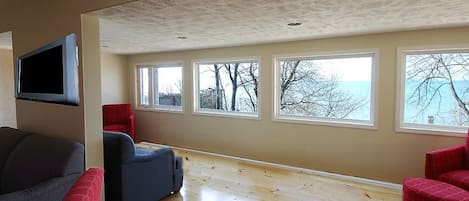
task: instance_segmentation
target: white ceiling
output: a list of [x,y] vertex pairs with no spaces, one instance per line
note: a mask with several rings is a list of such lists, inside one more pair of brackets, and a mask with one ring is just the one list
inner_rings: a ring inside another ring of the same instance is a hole
[[[101,17],[101,41],[102,50],[106,52],[126,54],[208,48],[232,46],[328,37],[392,31],[469,25],[469,0],[142,0],[93,12],[92,14]],[[292,22],[302,22],[301,26],[292,27],[286,25]],[[188,37],[184,41],[176,37]]]
[[[101,41],[102,51],[121,54],[128,54],[221,47],[318,38],[404,30],[408,30],[443,27],[464,26],[469,26],[469,0],[141,0],[89,13],[101,17]],[[11,33],[0,34],[0,47],[11,47]],[[293,27],[286,24],[300,21],[302,25]],[[187,37],[187,39],[178,39],[178,37]]]

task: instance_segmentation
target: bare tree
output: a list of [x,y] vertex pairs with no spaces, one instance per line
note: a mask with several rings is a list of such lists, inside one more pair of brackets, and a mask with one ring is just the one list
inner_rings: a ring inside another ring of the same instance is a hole
[[[252,94],[257,94],[257,63],[250,63],[234,62],[232,63],[226,63],[206,65],[201,73],[211,73],[213,76],[212,84],[209,84],[214,88],[213,90],[207,89],[201,89],[200,103],[202,107],[223,110],[253,112],[257,110],[257,98]],[[212,101],[211,97],[216,97],[216,101]],[[244,91],[240,91],[239,88],[244,89]],[[249,77],[254,77],[254,81]],[[224,90],[228,88],[228,91]]]
[[239,78],[241,82],[240,86],[242,86],[244,90],[248,97],[247,102],[250,106],[252,111],[255,112],[257,111],[258,89],[258,68],[257,63],[249,63],[249,67],[240,69],[239,74]]
[[229,76],[231,83],[232,87],[231,102],[231,111],[236,111],[236,99],[238,87],[239,66],[241,64],[239,63],[232,63],[230,64],[225,64],[223,65],[225,68]]
[[[442,101],[448,89],[452,98],[456,103],[460,111],[455,111],[455,114],[459,115],[464,114],[466,123],[469,116],[469,103],[468,96],[464,96],[469,93],[469,89],[466,85],[464,89],[458,90],[457,81],[466,81],[469,77],[469,54],[465,53],[450,53],[446,54],[431,54],[411,55],[407,56],[406,73],[406,80],[410,84],[416,84],[407,101],[419,107],[419,115],[425,111],[434,103],[438,103],[437,111],[440,113]],[[458,120],[458,122],[464,122],[465,121]],[[456,124],[462,125],[461,123]]]
[[337,78],[334,76],[327,78],[320,74],[320,69],[312,62],[308,60],[286,60],[281,62],[280,77],[280,107],[281,111],[287,114],[299,114],[309,116],[329,117],[338,118],[346,118],[348,115],[362,107],[366,102],[365,98],[357,98],[352,94],[340,89]]
[[220,68],[221,68],[218,64],[214,64],[214,72],[215,76],[216,98],[216,109],[221,109],[222,105],[222,94],[220,88]]
[[182,80],[178,80],[175,84],[175,86],[177,89],[180,95],[181,94],[183,93],[183,84]]
[[296,82],[302,79],[303,75],[299,75],[301,74],[297,72],[298,65],[300,64],[301,60],[293,60],[288,61],[284,61],[282,66],[281,69],[281,88],[280,99],[284,101],[285,92]]
[[319,106],[324,113],[320,116],[338,118],[342,119],[348,117],[349,114],[357,110],[365,104],[366,102],[364,97],[361,98],[353,96],[355,95],[344,91],[339,88],[337,78],[332,76],[329,80],[325,81],[324,88],[324,92],[323,96],[319,96],[317,101]]
[[[281,79],[281,108],[283,112],[294,114],[316,115],[328,117],[345,118],[351,113],[359,109],[366,101],[363,99],[357,99],[352,94],[348,94],[340,89],[338,82],[335,78],[324,78],[319,72],[320,69],[313,65],[313,63],[306,60],[292,60],[282,62]],[[213,72],[214,78],[214,85],[216,93],[217,103],[215,109],[237,111],[257,111],[258,89],[258,67],[257,63],[243,63],[233,62],[235,63],[213,64],[209,71]],[[231,89],[230,93],[227,97],[224,94],[226,86]],[[223,99],[225,103],[231,103],[222,105]],[[242,91],[237,90],[241,87]],[[229,96],[230,100],[226,100]]]

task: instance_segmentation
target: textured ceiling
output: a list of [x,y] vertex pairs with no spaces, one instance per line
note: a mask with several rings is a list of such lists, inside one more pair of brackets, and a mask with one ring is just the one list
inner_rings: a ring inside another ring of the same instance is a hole
[[[142,0],[93,12],[91,14],[101,17],[101,41],[102,51],[114,53],[127,54],[221,47],[296,40],[392,31],[469,25],[469,0]],[[6,48],[11,49],[11,33],[0,33],[0,48]],[[286,24],[300,21],[302,25],[293,27]],[[178,39],[178,37],[187,37],[187,39]]]
[[12,45],[11,32],[3,32],[5,33],[0,33],[0,49],[12,49]]
[[[392,31],[469,25],[469,0],[464,0],[142,0],[93,12],[92,14],[101,17],[101,42],[102,50],[106,52],[129,54],[133,53],[154,52],[232,46],[328,37]],[[286,26],[292,22],[302,22],[301,26]],[[184,41],[176,37],[188,37]]]

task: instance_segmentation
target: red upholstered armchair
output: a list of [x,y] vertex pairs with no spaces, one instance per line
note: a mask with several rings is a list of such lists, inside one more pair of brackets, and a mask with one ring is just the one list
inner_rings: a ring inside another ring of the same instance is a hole
[[135,140],[135,135],[134,116],[131,108],[131,104],[114,104],[110,105],[103,105],[103,130],[110,131],[122,132],[128,134],[131,138]]
[[442,181],[459,187],[468,191],[469,191],[469,138],[466,138],[466,144],[438,150],[426,153],[425,174],[425,178],[432,179]]

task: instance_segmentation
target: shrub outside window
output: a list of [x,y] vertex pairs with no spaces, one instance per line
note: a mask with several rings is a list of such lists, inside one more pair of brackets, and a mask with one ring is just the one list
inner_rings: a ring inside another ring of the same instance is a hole
[[259,62],[255,59],[245,59],[241,60],[229,60],[207,61],[200,61],[194,62],[194,112],[200,114],[220,115],[224,116],[247,117],[258,118],[259,98]]
[[413,131],[426,130],[426,131],[462,133],[466,132],[469,125],[469,49],[451,49],[400,49],[400,71],[398,75],[400,79],[398,95],[399,108],[398,119],[399,125],[398,129],[405,131]]
[[182,67],[182,64],[164,64],[159,65],[144,65],[138,66],[138,86],[139,86],[138,102],[139,108],[155,109],[160,110],[167,110],[182,111],[183,101]]
[[340,53],[320,55],[284,56],[278,56],[275,60],[276,65],[275,72],[275,93],[274,116],[276,120],[342,126],[373,128],[375,127],[375,91],[376,81],[375,77],[376,65],[376,51],[366,51],[368,52],[350,53]]

